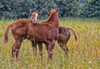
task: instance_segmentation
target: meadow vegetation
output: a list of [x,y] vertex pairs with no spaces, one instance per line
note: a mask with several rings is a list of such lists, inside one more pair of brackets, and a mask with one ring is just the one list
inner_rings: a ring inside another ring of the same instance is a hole
[[[54,50],[52,59],[49,62],[47,56],[47,52],[45,47],[43,44],[43,59],[42,61],[38,50],[37,56],[34,55],[33,52],[31,44],[32,43],[28,40],[24,40],[21,47],[20,52],[20,59],[21,60],[17,61],[11,57],[11,48],[14,42],[14,39],[12,35],[11,34],[11,30],[9,36],[9,40],[8,44],[4,44],[4,39],[3,37],[6,29],[8,25],[12,23],[17,20],[3,20],[5,19],[0,20],[0,69],[100,69],[100,21],[96,19],[89,19],[71,18],[61,18],[60,21],[60,26],[68,27],[72,27],[75,30],[77,34],[79,39],[77,43],[75,43],[73,35],[71,35],[71,37],[68,43],[69,53],[66,57],[65,53],[63,51],[56,42]],[[40,20],[39,22],[43,21],[44,20]]]

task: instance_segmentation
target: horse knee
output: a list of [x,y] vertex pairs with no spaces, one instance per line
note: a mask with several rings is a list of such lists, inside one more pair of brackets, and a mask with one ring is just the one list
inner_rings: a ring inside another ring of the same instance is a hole
[[65,54],[68,54],[69,51],[67,47],[65,50]]
[[65,54],[68,54],[69,51],[67,45],[65,48]]
[[49,60],[51,58],[52,58],[53,51],[52,53],[51,51],[48,55]]
[[18,47],[12,46],[12,50],[17,52],[18,50],[19,52],[20,47]]
[[14,46],[12,46],[12,52],[15,52],[16,51]]
[[52,46],[51,49],[49,47],[48,54],[48,58],[52,58],[53,50],[54,46]]

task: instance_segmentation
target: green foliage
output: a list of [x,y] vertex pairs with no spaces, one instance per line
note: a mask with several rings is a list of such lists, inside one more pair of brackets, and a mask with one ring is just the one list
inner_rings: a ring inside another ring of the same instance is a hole
[[54,0],[45,0],[47,1],[43,0],[1,0],[0,3],[0,12],[1,16],[0,17],[3,17],[7,19],[18,18],[29,18],[27,17],[31,14],[30,13],[29,11],[31,7],[33,11],[39,11],[37,12],[42,11],[44,15],[45,11],[46,13],[46,10],[54,8],[56,8],[56,3],[55,5]]
[[82,8],[81,16],[86,17],[99,17],[100,19],[100,0],[88,0]]
[[59,12],[59,16],[62,17],[81,17],[79,16],[84,17],[95,17],[100,18],[100,0],[0,0],[0,18],[1,20],[3,16],[5,19],[13,19],[26,18],[30,17],[30,13],[29,11],[31,7],[33,11],[37,11],[38,12],[42,11],[42,15],[39,17],[47,18],[48,14],[47,14],[46,10],[55,9],[59,8],[60,9]]
[[57,5],[60,9],[59,13],[60,15],[65,17],[65,16],[69,17],[73,17],[77,15],[79,6],[79,4],[77,0],[56,0],[54,1],[58,4]]
[[77,1],[75,0],[0,0],[0,19],[3,17],[7,19],[11,19],[22,18],[28,18],[30,16],[30,12],[29,11],[31,7],[33,11],[39,11],[37,12],[42,11],[42,15],[40,16],[46,17],[47,15],[46,9],[47,10],[49,10],[55,8],[53,9],[60,8],[59,15],[62,16],[76,16],[77,14],[77,8],[78,10]]
[[0,9],[1,17],[3,17],[7,19],[18,18],[23,18],[23,17],[27,18],[29,14],[26,13],[29,13],[30,6],[32,6],[33,1],[31,0],[2,0],[4,1],[0,1],[1,5],[0,4]]

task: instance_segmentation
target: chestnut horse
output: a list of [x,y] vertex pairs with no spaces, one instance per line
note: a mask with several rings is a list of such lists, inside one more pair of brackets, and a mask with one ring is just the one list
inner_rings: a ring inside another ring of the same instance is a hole
[[[19,20],[14,23],[9,25],[6,30],[4,37],[5,43],[9,42],[8,41],[8,36],[10,27],[11,28],[12,34],[15,40],[15,41],[12,47],[12,54],[13,58],[15,53],[17,60],[19,59],[19,53],[21,45],[23,40],[27,38],[27,39],[31,41],[34,48],[35,44],[33,43],[37,42],[38,44],[45,43],[48,50],[48,58],[51,58],[52,57],[53,49],[55,44],[55,40],[56,41],[59,34],[59,23],[58,8],[57,10],[53,9],[52,11],[51,9],[50,17],[49,15],[48,22],[44,23],[37,23],[36,25],[37,20],[38,19],[34,17],[39,15],[37,14],[36,16],[35,13],[32,17],[31,16],[32,20],[22,19]],[[34,23],[36,24],[33,24]]]
[[[74,36],[75,42],[79,41],[78,40],[77,34],[76,33],[74,29],[69,27],[67,28],[59,26],[59,36],[57,41],[61,48],[64,50],[65,54],[69,53],[68,52],[67,42],[69,41],[70,35],[70,30]],[[50,16],[51,11],[46,10],[48,11],[47,12]],[[47,19],[47,21],[48,21],[48,20]],[[45,22],[44,21],[44,23],[45,23]]]
[[[74,36],[75,42],[79,41],[78,40],[77,34],[76,33],[74,29],[69,27],[67,28],[59,26],[59,36],[57,40],[57,42],[62,49],[63,49],[66,55],[68,53],[68,49],[67,44],[69,40],[71,35],[70,32],[71,31]],[[38,44],[37,42],[35,45],[39,44],[37,45],[39,46],[39,50],[41,57],[42,55],[42,47],[40,47],[40,44],[42,46],[42,44],[40,43]],[[43,23],[47,23],[48,22],[48,18],[46,21],[42,22]],[[52,13],[49,11],[48,11],[47,10],[48,14]],[[33,48],[36,50],[37,50],[37,47]]]

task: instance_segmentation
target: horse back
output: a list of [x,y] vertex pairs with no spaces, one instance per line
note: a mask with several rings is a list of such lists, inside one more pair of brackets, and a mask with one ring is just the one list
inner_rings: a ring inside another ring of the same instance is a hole
[[26,19],[19,19],[19,20],[12,24],[12,30],[11,28],[13,36],[15,34],[19,36],[24,36],[26,34],[27,30],[27,24],[31,22],[30,21]]

